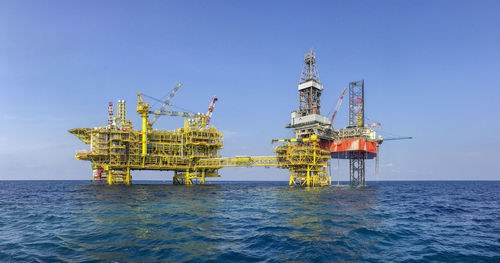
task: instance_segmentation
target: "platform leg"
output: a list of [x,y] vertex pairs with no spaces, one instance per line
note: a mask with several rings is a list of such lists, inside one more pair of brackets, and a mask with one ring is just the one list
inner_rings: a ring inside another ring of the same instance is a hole
[[311,178],[310,171],[310,167],[308,167],[307,170],[306,185],[307,186],[311,186]]
[[114,181],[114,176],[109,168],[109,166],[108,168],[106,165],[105,170],[107,174],[107,181],[108,185],[112,185]]
[[205,180],[206,170],[202,170],[202,178],[200,184],[205,184]]
[[294,172],[292,169],[289,182],[289,186],[295,185],[294,176]]
[[187,185],[191,185],[193,184],[191,179],[191,175],[189,171],[186,171],[185,180],[185,184]]
[[131,168],[127,167],[126,174],[126,183],[127,185],[131,185],[132,181],[132,178],[130,173],[130,169]]

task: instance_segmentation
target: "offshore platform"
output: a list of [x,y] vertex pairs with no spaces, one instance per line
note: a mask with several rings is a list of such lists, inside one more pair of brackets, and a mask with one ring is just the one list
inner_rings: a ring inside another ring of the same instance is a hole
[[[68,131],[90,146],[91,149],[77,152],[75,157],[79,160],[86,160],[92,163],[92,181],[113,184],[125,184],[130,185],[132,181],[131,170],[174,171],[173,184],[204,184],[207,177],[219,177],[218,170],[224,167],[250,167],[254,166],[283,168],[291,171],[289,185],[308,186],[322,186],[331,184],[331,176],[327,171],[330,159],[350,159],[350,184],[354,186],[365,185],[365,160],[377,157],[378,148],[384,139],[377,137],[372,125],[364,125],[364,81],[350,82],[349,87],[349,126],[339,130],[333,129],[333,121],[343,99],[346,87],[342,92],[331,119],[320,114],[323,86],[320,82],[315,56],[312,50],[305,55],[302,73],[298,84],[299,100],[299,109],[291,113],[291,123],[286,127],[293,129],[296,138],[272,140],[272,143],[279,142],[284,143],[274,149],[275,156],[221,158],[219,152],[223,145],[223,136],[210,122],[217,98],[213,97],[206,113],[197,113],[174,111],[168,109],[172,99],[182,84],[177,85],[172,91],[159,110],[153,110],[143,97],[155,98],[139,93],[136,110],[142,121],[142,130],[135,130],[131,121],[126,119],[126,101],[118,100],[116,116],[111,101],[108,106],[108,122],[106,126],[90,128],[76,128]],[[153,129],[153,126],[160,116],[184,117],[184,127],[171,131]]]

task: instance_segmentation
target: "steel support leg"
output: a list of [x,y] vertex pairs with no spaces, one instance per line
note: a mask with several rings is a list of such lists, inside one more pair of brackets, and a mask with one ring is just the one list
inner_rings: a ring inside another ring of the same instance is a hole
[[131,185],[132,183],[132,178],[130,172],[130,168],[127,168],[126,173],[126,185]]
[[365,158],[366,160],[364,153],[358,152],[354,152],[356,153],[351,153],[350,160],[350,182],[351,186],[365,186]]

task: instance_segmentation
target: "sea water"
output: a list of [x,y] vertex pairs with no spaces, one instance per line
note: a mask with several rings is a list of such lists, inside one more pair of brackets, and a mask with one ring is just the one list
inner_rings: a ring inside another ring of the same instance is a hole
[[180,186],[162,182],[135,181],[133,186],[111,186],[81,181],[0,181],[0,262],[146,262],[173,261],[210,262],[281,262],[285,261],[314,262],[348,261],[367,262],[500,262],[500,181],[425,182],[368,182],[368,186],[363,188],[338,187],[304,188],[288,187],[287,182],[212,182],[206,185]]

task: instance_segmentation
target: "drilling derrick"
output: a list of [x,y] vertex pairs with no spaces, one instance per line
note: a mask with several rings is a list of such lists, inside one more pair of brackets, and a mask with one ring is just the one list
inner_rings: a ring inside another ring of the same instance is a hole
[[296,138],[290,139],[273,140],[273,142],[279,141],[285,144],[274,149],[281,167],[287,169],[291,172],[289,185],[310,186],[317,186],[328,185],[331,180],[326,173],[326,168],[330,157],[328,148],[331,135],[330,122],[327,117],[320,115],[321,103],[321,94],[323,89],[323,85],[321,85],[314,52],[312,50],[305,54],[303,67],[298,87],[298,110],[291,112],[291,123],[285,127],[293,129]]
[[314,54],[312,50],[305,54],[303,67],[300,80],[298,84],[299,100],[299,110],[291,112],[291,124],[286,127],[293,128],[296,138],[307,138],[313,135],[317,135],[321,139],[326,139],[326,135],[325,131],[329,128],[330,123],[327,117],[320,115],[321,103],[321,94],[324,86],[320,83],[315,54]]
[[320,114],[320,108],[321,104],[320,100],[321,92],[323,89],[319,79],[319,73],[317,68],[315,55],[312,50],[305,54],[304,63],[299,84],[299,115],[304,116],[312,114]]

